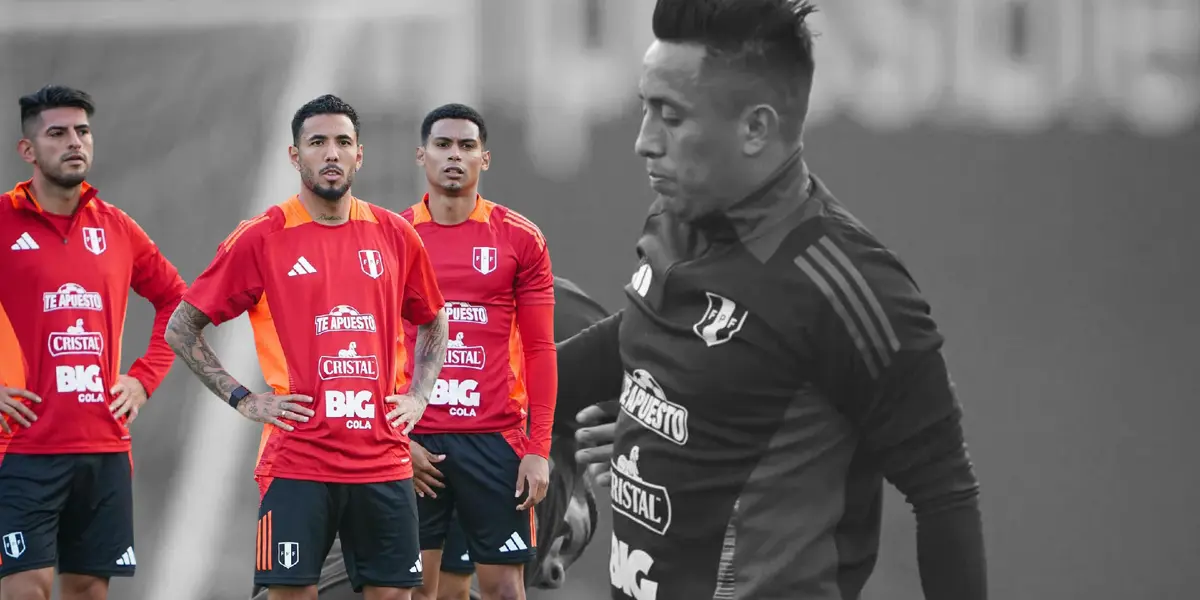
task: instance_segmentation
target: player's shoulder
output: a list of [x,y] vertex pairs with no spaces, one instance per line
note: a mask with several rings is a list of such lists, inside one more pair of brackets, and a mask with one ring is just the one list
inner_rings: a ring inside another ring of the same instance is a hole
[[480,199],[489,214],[489,221],[508,232],[509,238],[515,242],[534,243],[539,251],[545,248],[546,242],[544,235],[534,222],[517,211],[505,205],[484,199]]
[[381,225],[389,228],[411,229],[412,222],[410,218],[406,218],[405,215],[411,208],[399,213],[383,206],[363,200],[357,200],[374,216],[374,220]]
[[362,200],[358,200],[368,213],[373,216],[372,220],[381,227],[386,233],[397,236],[407,244],[424,245],[412,221],[402,214],[385,207]]
[[219,251],[229,251],[236,247],[247,248],[255,247],[271,234],[285,228],[287,224],[287,218],[282,205],[273,205],[257,215],[241,220],[238,224],[222,241],[219,246]]
[[773,262],[809,288],[811,292],[831,299],[844,298],[852,305],[873,306],[923,304],[918,286],[900,257],[892,251],[872,232],[843,206],[821,182],[814,177],[814,190],[803,208],[805,215],[780,247]]

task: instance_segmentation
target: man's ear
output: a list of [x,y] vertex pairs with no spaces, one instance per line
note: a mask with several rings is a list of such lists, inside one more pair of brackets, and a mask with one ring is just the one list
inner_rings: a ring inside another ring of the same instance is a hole
[[780,120],[778,112],[771,106],[766,104],[759,104],[748,108],[743,111],[740,122],[739,134],[743,145],[743,153],[749,156],[755,156],[762,153],[774,137],[778,135],[780,126]]

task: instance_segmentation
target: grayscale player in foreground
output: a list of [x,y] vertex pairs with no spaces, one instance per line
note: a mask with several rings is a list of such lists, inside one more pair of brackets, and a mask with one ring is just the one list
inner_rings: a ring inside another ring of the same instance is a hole
[[[559,410],[566,415],[619,394],[620,407],[611,452],[613,527],[610,566],[612,598],[643,600],[692,598],[847,600],[859,597],[877,558],[884,479],[903,492],[916,513],[918,559],[925,596],[931,600],[984,600],[986,571],[977,481],[967,454],[959,407],[941,350],[943,340],[915,283],[902,262],[841,206],[802,160],[802,135],[814,70],[812,34],[804,20],[815,8],[799,0],[658,0],[653,17],[654,41],[645,55],[640,85],[644,114],[636,144],[656,196],[637,247],[640,264],[626,290],[626,308],[559,345]],[[587,462],[605,454],[603,430],[591,426],[580,435],[602,445],[580,453]],[[598,407],[581,415],[589,425],[603,423]]]

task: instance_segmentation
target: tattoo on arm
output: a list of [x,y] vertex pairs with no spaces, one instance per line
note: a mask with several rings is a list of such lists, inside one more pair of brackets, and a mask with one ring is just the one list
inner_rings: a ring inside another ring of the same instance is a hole
[[206,340],[202,332],[205,327],[211,322],[207,315],[186,301],[181,301],[169,320],[165,334],[165,340],[175,353],[212,392],[227,401],[232,391],[240,385],[223,367],[210,344]]
[[414,362],[413,381],[410,388],[411,392],[425,399],[429,398],[444,363],[448,341],[448,316],[443,308],[438,313],[433,321],[427,324],[419,326],[414,349]]

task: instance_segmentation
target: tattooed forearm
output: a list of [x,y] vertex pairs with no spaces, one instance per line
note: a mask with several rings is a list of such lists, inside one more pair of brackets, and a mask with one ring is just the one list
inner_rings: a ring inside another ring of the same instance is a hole
[[413,381],[409,391],[423,398],[429,399],[444,362],[448,341],[448,316],[443,308],[437,314],[434,320],[427,324],[419,326],[414,349],[414,362]]
[[181,301],[169,320],[165,334],[165,340],[175,353],[204,384],[210,390],[222,399],[227,400],[232,392],[240,385],[222,366],[213,349],[204,337],[202,331],[211,321],[203,312],[185,301]]

